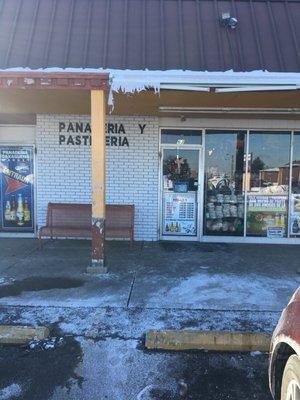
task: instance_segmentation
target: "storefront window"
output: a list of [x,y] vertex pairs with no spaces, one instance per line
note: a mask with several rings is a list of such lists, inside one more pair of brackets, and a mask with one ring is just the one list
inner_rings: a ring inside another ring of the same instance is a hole
[[202,132],[198,130],[194,130],[188,129],[190,130],[182,129],[183,130],[177,129],[163,129],[161,132],[161,143],[164,144],[188,145],[190,144],[193,145],[201,145],[202,141]]
[[291,189],[292,193],[296,194],[300,194],[300,132],[294,132],[293,143],[293,155],[292,162],[293,166],[292,171],[292,185]]
[[295,236],[300,236],[300,132],[295,132],[293,139],[293,146],[292,169],[292,180],[291,191],[290,212],[290,235]]
[[275,132],[251,131],[249,137],[247,205],[247,236],[256,236],[274,238],[285,237],[287,233],[287,216],[288,202],[289,180],[290,142],[291,137],[290,132]]
[[204,234],[208,235],[243,236],[244,230],[244,210],[245,202],[244,198],[245,178],[244,158],[245,148],[246,133],[242,131],[217,131],[209,130],[206,132],[205,147],[205,198],[204,221]]

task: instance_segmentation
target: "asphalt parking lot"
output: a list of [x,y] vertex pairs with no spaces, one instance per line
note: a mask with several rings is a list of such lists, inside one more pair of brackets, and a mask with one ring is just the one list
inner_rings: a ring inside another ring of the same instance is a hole
[[[0,323],[6,325],[46,326],[57,339],[54,345],[49,344],[30,347],[0,347],[0,400],[164,400],[228,400],[270,399],[267,377],[268,354],[257,353],[167,352],[147,351],[143,346],[144,335],[150,329],[246,331],[271,334],[276,325],[282,309],[299,283],[298,264],[299,248],[295,246],[257,247],[254,253],[251,246],[217,245],[192,245],[154,244],[136,243],[132,251],[126,243],[108,243],[110,270],[107,275],[93,276],[86,275],[86,266],[89,259],[89,244],[84,241],[59,241],[46,243],[42,252],[38,251],[34,241],[24,240],[16,247],[13,240],[0,240]],[[287,267],[282,271],[283,263]]]
[[0,399],[39,400],[49,399],[54,400],[84,399],[89,400],[184,400],[208,399],[215,400],[270,399],[267,382],[267,354],[257,353],[217,353],[200,351],[196,352],[151,352],[144,349],[141,341],[113,338],[99,341],[80,337],[66,337],[53,347],[37,345],[32,349],[28,347],[12,347],[8,346],[0,348]]

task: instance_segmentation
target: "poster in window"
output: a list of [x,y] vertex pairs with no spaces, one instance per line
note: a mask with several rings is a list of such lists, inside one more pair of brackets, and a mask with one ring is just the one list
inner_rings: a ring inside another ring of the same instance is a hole
[[291,197],[290,219],[290,234],[293,235],[300,236],[300,194],[292,194]]
[[247,224],[247,234],[255,236],[263,236],[271,238],[277,238],[286,236],[287,214],[287,196],[256,195],[249,194],[248,197]]
[[1,206],[1,219],[2,223],[1,230],[34,232],[34,177],[33,154],[33,148],[28,146],[2,146],[0,149],[0,176],[1,190],[0,194]]
[[173,235],[196,236],[197,232],[196,223],[196,217],[197,213],[196,206],[196,192],[182,193],[176,193],[173,192],[169,193],[164,193],[163,212],[163,235]]

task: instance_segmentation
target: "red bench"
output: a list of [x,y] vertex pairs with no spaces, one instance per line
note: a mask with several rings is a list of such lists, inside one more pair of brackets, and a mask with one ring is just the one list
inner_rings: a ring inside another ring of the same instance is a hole
[[[92,208],[90,204],[48,203],[46,225],[39,229],[39,246],[42,247],[42,238],[91,238]],[[106,211],[105,234],[106,238],[116,238],[129,239],[132,246],[134,238],[134,205],[106,205]]]

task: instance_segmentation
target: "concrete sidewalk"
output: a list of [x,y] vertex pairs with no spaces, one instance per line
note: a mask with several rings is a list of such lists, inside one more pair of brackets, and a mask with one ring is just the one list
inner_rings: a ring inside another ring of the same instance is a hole
[[279,312],[286,304],[294,290],[300,285],[299,263],[300,253],[300,246],[179,243],[158,243],[136,242],[132,251],[126,242],[107,242],[107,253],[109,274],[93,277],[85,273],[89,260],[90,242],[84,241],[60,240],[46,243],[42,251],[38,251],[36,239],[0,239],[0,305],[60,306],[71,307],[105,307],[155,309],[184,309],[193,310],[210,309],[214,310],[267,311]]

